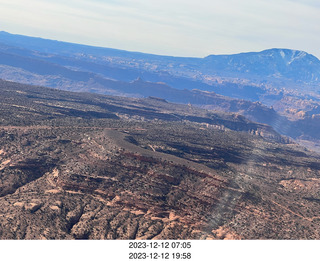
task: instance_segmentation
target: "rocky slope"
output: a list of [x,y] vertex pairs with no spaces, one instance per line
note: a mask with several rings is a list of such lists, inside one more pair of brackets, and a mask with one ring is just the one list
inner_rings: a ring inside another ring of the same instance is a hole
[[281,136],[268,126],[254,123],[237,114],[215,113],[190,106],[173,104],[159,98],[133,99],[82,93],[72,93],[39,87],[16,84],[2,81],[0,87],[0,182],[0,238],[5,239],[320,239],[319,212],[320,160],[319,156],[304,149]]

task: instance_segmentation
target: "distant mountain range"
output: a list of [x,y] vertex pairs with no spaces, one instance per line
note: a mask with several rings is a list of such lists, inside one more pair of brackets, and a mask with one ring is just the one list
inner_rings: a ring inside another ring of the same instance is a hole
[[[210,55],[204,58],[191,58],[164,56],[125,51],[116,49],[88,46],[19,35],[15,35],[4,32],[0,32],[0,37],[1,49],[14,54],[21,55],[36,59],[43,60],[64,66],[68,66],[74,69],[88,70],[118,80],[130,81],[140,77],[148,81],[162,80],[169,84],[168,75],[172,77],[185,78],[193,81],[196,86],[201,82],[214,85],[215,81],[214,77],[221,78],[221,77],[241,79],[255,83],[260,83],[273,82],[277,83],[286,82],[312,85],[320,83],[320,63],[319,59],[312,55],[305,52],[287,49],[271,49],[260,52],[243,53],[231,55]],[[172,87],[179,88],[183,88],[183,83],[177,83],[171,81]],[[187,89],[193,88],[185,83]],[[208,87],[198,85],[203,89]],[[112,70],[107,66],[112,66]]]
[[257,79],[263,77],[261,81],[276,80],[288,81],[292,82],[308,84],[320,84],[320,61],[314,56],[305,52],[287,49],[270,49],[260,52],[255,52],[232,55],[211,55],[203,59],[206,61],[202,67],[205,72],[210,73],[219,72],[219,74],[233,77],[234,75],[238,74],[240,78]]
[[239,113],[254,121],[271,125],[277,131],[283,135],[287,135],[301,142],[301,139],[318,143],[320,122],[320,61],[314,56],[305,52],[286,49],[272,49],[259,52],[254,52],[231,55],[210,55],[204,58],[191,58],[164,56],[82,45],[0,32],[0,78],[11,81],[57,88],[70,91],[87,92],[132,97],[143,97],[154,96],[173,102],[196,105],[208,109]]

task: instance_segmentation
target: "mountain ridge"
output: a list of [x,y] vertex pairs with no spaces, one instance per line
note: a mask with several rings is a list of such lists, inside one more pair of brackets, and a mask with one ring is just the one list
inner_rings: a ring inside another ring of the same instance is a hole
[[[320,62],[318,58],[306,52],[297,50],[274,48],[261,51],[262,52],[253,52],[236,54],[231,56],[226,56],[212,55],[205,58],[205,59],[212,60],[216,59],[213,64],[221,67],[221,70],[230,70],[228,66],[238,69],[239,72],[244,73],[251,73],[262,76],[279,78],[284,75],[288,79],[299,81],[308,80],[310,84],[319,82],[320,77]],[[304,68],[304,75],[300,72],[297,76],[298,69],[295,67],[298,67],[300,71]],[[306,72],[311,72],[311,76]],[[316,76],[312,74],[316,72]],[[227,61],[224,63],[224,59]],[[300,75],[300,78],[296,77]]]
[[[90,71],[115,80],[131,81],[139,77],[151,82],[165,82],[174,88],[181,89],[197,89],[216,92],[223,95],[233,95],[232,92],[227,92],[218,87],[221,83],[242,85],[250,85],[250,88],[257,87],[262,90],[273,88],[280,89],[285,87],[291,90],[297,90],[302,93],[316,93],[320,83],[320,62],[318,58],[303,51],[280,48],[274,48],[258,52],[249,52],[230,55],[212,55],[202,58],[163,56],[137,52],[133,52],[110,48],[96,47],[59,41],[20,35],[13,35],[3,31],[0,35],[0,44],[10,46],[6,51],[47,61],[78,70]],[[259,91],[252,91],[259,97]],[[238,91],[233,90],[236,96]],[[240,92],[240,97],[245,98]],[[13,48],[20,48],[18,51]]]
[[[46,43],[53,42],[58,43],[63,45],[64,44],[88,48],[99,49],[103,49],[113,51],[117,51],[125,53],[136,54],[140,54],[153,56],[158,57],[166,57],[186,59],[204,59],[209,58],[212,56],[228,56],[248,54],[253,54],[266,52],[275,50],[284,51],[288,51],[301,52],[312,56],[319,60],[316,56],[305,51],[296,49],[292,49],[283,47],[284,48],[273,47],[259,51],[251,51],[243,52],[228,54],[209,54],[203,57],[183,56],[166,55],[158,54],[147,53],[145,52],[125,50],[114,48],[102,46],[96,46],[87,44],[75,43],[64,41],[45,38],[44,37],[30,36],[10,33],[6,31],[0,31],[1,40],[5,39],[3,37],[9,37],[15,40],[20,38],[21,40],[25,41],[25,39],[30,39],[30,43],[34,40],[38,40],[44,42],[42,43],[48,42]],[[19,44],[15,41],[10,40],[8,43],[13,44],[15,43],[18,48]]]

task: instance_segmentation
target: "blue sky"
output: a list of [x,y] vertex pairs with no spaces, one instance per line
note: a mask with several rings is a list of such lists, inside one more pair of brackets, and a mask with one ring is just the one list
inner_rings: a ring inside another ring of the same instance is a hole
[[258,51],[276,47],[303,50],[320,57],[320,1],[310,0],[201,0],[194,1],[186,0],[112,0],[108,1],[97,0],[0,0],[0,29],[11,33],[22,34],[46,38],[106,47],[166,55],[203,57],[212,54],[227,54],[251,51]]

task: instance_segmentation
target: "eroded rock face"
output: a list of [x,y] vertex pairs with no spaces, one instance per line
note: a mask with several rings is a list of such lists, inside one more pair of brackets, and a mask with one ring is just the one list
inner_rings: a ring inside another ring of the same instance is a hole
[[[146,128],[110,129],[66,128],[55,127],[35,130],[30,127],[27,132],[21,127],[13,127],[10,131],[17,142],[14,151],[11,144],[1,142],[6,159],[12,159],[1,171],[3,187],[11,186],[7,176],[26,176],[14,190],[2,190],[3,195],[0,199],[0,236],[4,239],[229,239],[262,238],[319,238],[317,226],[319,206],[317,200],[318,177],[320,166],[319,162],[291,145],[271,143],[260,138],[246,134],[240,140],[233,132],[213,131],[209,128],[198,130],[196,126],[190,126],[187,136],[179,124],[174,126],[160,125],[147,132]],[[40,150],[44,152],[40,156],[49,160],[50,164],[34,160],[26,168],[25,159],[36,158]],[[22,137],[31,141],[28,146],[18,143]],[[287,179],[289,177],[303,178],[304,182]],[[135,144],[129,142],[128,134],[134,138]],[[172,141],[176,141],[184,135],[178,146]],[[296,230],[297,226],[305,226],[305,230]],[[67,137],[72,142],[60,143]],[[255,137],[254,142],[244,137]],[[40,175],[34,175],[38,170],[43,170]],[[228,151],[222,150],[222,145],[228,147]],[[52,140],[48,140],[49,132]],[[284,157],[289,163],[284,163]],[[54,151],[61,151],[58,155]]]

